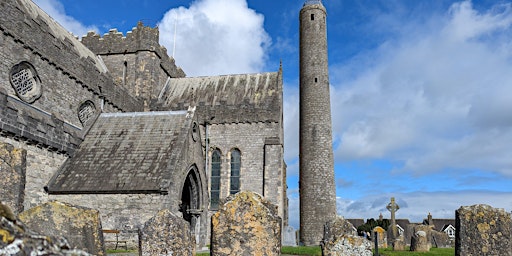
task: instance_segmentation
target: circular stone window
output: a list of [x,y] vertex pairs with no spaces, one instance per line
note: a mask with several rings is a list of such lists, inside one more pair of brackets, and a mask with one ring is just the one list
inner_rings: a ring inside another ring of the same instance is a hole
[[10,82],[15,91],[19,98],[28,103],[32,103],[41,96],[41,83],[39,78],[34,68],[30,63],[24,61],[12,67],[10,74]]
[[199,137],[199,127],[197,123],[195,122],[193,123],[192,132],[192,137],[193,141],[197,141]]
[[96,110],[95,106],[93,102],[89,100],[87,100],[87,101],[81,104],[78,111],[78,117],[80,121],[84,126],[89,123],[96,114]]

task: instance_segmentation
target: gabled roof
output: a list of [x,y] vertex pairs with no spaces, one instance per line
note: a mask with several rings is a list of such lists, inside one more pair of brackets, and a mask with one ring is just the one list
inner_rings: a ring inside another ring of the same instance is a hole
[[207,117],[215,116],[214,123],[219,122],[259,122],[263,121],[280,122],[282,119],[282,76],[280,72],[215,76],[183,78],[171,78],[169,82],[160,95],[157,103],[161,109],[185,109],[187,106],[194,105],[198,106],[198,113]]
[[67,160],[51,180],[46,188],[49,193],[60,194],[93,193],[167,193],[172,173],[178,166],[180,156],[193,120],[193,112],[181,111],[168,112],[118,113],[105,113],[101,114],[89,131],[74,157]]
[[435,228],[434,229],[438,231],[443,231],[445,226],[452,225],[454,228],[455,224],[455,219],[432,219],[432,223],[428,223],[428,219],[424,219],[423,224],[432,225],[434,225]]
[[440,231],[444,231],[443,232],[448,229],[456,230],[455,229],[455,227],[450,224],[447,224],[443,226],[440,230]]

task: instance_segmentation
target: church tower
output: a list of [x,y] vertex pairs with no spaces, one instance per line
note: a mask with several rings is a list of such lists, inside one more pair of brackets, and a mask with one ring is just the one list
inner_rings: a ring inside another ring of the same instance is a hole
[[336,197],[334,175],[332,141],[332,135],[327,48],[326,10],[320,0],[307,0],[300,12],[300,153],[300,241],[306,245],[318,245],[323,237],[324,224],[336,217]]

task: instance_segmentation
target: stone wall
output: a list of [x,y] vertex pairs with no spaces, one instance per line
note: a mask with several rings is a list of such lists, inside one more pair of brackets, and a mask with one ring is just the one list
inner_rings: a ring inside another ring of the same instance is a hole
[[50,199],[98,210],[100,214],[103,229],[111,229],[120,230],[120,240],[127,240],[129,248],[136,248],[138,244],[138,229],[142,227],[144,223],[154,216],[160,209],[170,209],[170,201],[168,195],[145,194],[109,194],[105,195],[49,195]]
[[45,193],[44,188],[52,176],[64,162],[68,157],[65,155],[57,152],[51,151],[33,144],[28,144],[24,141],[16,140],[13,138],[0,136],[0,142],[10,144],[17,148],[22,149],[26,151],[26,173],[23,205],[23,209],[28,209],[49,201],[48,195]]
[[323,225],[336,217],[336,188],[334,178],[332,139],[332,130],[327,52],[327,35],[326,10],[320,1],[305,4],[300,12],[300,154],[300,219],[301,241],[306,245],[318,245],[322,237]]
[[279,216],[283,218],[284,222],[287,222],[287,216],[284,215],[286,204],[286,167],[282,159],[283,153],[283,148],[282,144],[277,137],[280,130],[280,123],[245,123],[233,124],[228,123],[224,124],[213,124],[208,126],[209,132],[209,164],[211,159],[211,154],[214,149],[219,149],[222,155],[221,176],[221,199],[229,196],[230,174],[230,151],[233,149],[239,149],[241,153],[240,190],[251,191],[261,194],[268,200],[278,206]]
[[[267,198],[264,192],[264,184],[265,142],[268,137],[275,137],[278,130],[279,123],[248,123],[234,124],[229,123],[225,124],[213,124],[208,126],[209,132],[209,155],[211,160],[211,151],[218,148],[222,153],[221,180],[221,199],[229,196],[230,158],[230,151],[233,149],[239,149],[241,153],[241,170],[240,179],[241,185],[240,190],[244,190],[253,191],[262,195]],[[282,170],[277,170],[273,169],[276,173],[280,172],[279,175],[283,176]],[[275,201],[279,200],[269,197],[268,200]],[[277,154],[281,153],[278,150]]]
[[133,95],[144,99],[145,110],[149,110],[151,102],[156,102],[158,96],[165,84],[168,77],[186,77],[182,69],[176,66],[174,59],[168,56],[166,48],[159,44],[159,32],[158,28],[152,28],[144,26],[140,21],[134,29],[126,33],[126,37],[115,29],[111,30],[102,37],[92,31],[82,38],[82,43],[102,58],[105,64],[110,71],[116,84],[123,86]]
[[15,95],[10,85],[9,74],[12,67],[22,61],[32,64],[39,76],[43,92],[40,99],[32,104],[36,107],[59,116],[65,121],[77,126],[81,126],[76,113],[80,104],[86,100],[91,100],[100,109],[102,98],[106,105],[118,110],[131,111],[141,110],[142,106],[138,100],[131,96],[125,91],[116,87],[109,74],[104,71],[95,55],[84,46],[68,32],[30,1],[24,0],[19,1],[9,0],[2,5],[0,12],[0,42],[2,46],[0,50],[0,82],[9,95]]

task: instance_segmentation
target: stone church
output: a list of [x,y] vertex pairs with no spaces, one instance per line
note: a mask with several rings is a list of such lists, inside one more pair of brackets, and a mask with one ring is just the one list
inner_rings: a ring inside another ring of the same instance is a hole
[[114,29],[102,36],[91,32],[79,40],[57,23],[30,0],[5,0],[0,3],[0,175],[0,200],[6,203],[18,213],[51,200],[56,200],[100,210],[103,229],[117,229],[124,233],[136,233],[138,228],[162,209],[168,209],[188,221],[199,245],[207,244],[210,215],[222,206],[222,201],[231,194],[244,190],[257,192],[276,205],[283,225],[287,225],[286,166],[283,159],[283,88],[281,67],[277,72],[199,77],[188,77],[160,45],[158,28],[147,27],[140,23],[125,35]]

